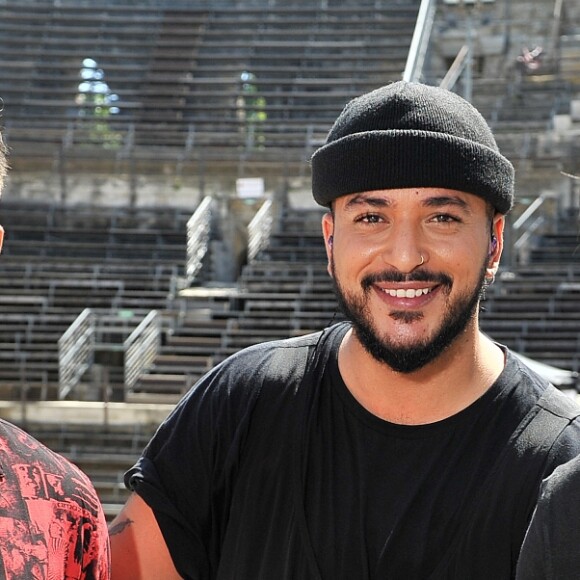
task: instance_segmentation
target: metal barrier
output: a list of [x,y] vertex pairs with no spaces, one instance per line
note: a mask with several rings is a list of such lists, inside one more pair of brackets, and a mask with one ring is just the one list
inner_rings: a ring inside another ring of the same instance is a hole
[[422,0],[419,10],[403,76],[403,80],[411,82],[420,80],[425,57],[429,42],[433,24],[436,3],[435,0]]
[[[533,216],[541,207],[547,198],[543,193],[534,200],[514,223],[512,227],[512,235],[515,240],[513,244],[513,251],[515,255],[511,256],[510,264],[514,263],[513,258],[516,258],[519,265],[526,265],[529,261],[529,255],[531,242],[536,231],[540,229],[546,222],[544,215]],[[533,217],[534,219],[525,229],[520,236],[520,231]]]
[[124,379],[125,393],[131,390],[137,381],[140,374],[152,364],[159,351],[161,343],[161,317],[157,311],[154,310],[150,312],[123,343],[124,357]]
[[85,308],[69,328],[58,341],[59,363],[59,379],[58,396],[59,400],[64,399],[79,382],[82,376],[91,365],[94,358],[94,346],[96,323],[96,317],[90,308]]
[[208,250],[211,230],[212,209],[213,201],[212,197],[206,196],[202,201],[187,223],[187,253],[185,273],[186,282],[189,286],[201,268],[203,259]]
[[269,243],[273,220],[272,201],[267,199],[262,205],[251,221],[248,226],[248,262],[251,263],[255,260],[260,251],[266,247]]

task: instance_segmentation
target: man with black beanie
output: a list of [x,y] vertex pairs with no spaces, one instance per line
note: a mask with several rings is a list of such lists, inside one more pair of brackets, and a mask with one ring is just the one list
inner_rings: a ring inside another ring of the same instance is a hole
[[257,345],[235,355],[204,376],[164,422],[125,479],[133,493],[112,527],[113,579],[358,579],[508,579],[514,577],[518,555],[542,478],[580,452],[579,411],[571,401],[522,364],[507,348],[495,343],[479,331],[478,308],[483,288],[493,280],[502,253],[505,216],[514,202],[514,170],[498,149],[488,125],[474,107],[452,92],[420,84],[396,82],[355,99],[340,114],[322,147],[311,157],[314,200],[329,209],[321,222],[329,267],[340,305],[349,320],[309,336]]

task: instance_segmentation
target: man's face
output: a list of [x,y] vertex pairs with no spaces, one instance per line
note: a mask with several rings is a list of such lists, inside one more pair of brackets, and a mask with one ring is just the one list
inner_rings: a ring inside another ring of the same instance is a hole
[[[503,217],[496,216],[490,229],[490,215],[485,201],[477,196],[453,190],[434,188],[411,188],[396,190],[384,190],[344,196],[334,202],[333,215],[327,214],[323,220],[323,231],[326,239],[330,273],[333,278],[340,306],[352,322],[357,338],[373,357],[399,372],[408,373],[418,370],[434,360],[469,328],[476,332],[478,324],[477,308],[485,276],[496,272],[502,247]],[[494,250],[490,245],[492,230],[498,241]]]

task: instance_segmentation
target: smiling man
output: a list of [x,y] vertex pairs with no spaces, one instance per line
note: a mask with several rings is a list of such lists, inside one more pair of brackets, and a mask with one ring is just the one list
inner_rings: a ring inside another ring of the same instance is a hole
[[573,403],[519,362],[506,347],[493,342],[479,331],[478,308],[483,289],[494,279],[502,252],[505,215],[513,204],[513,167],[498,149],[484,118],[467,102],[450,92],[420,84],[397,82],[357,98],[347,105],[312,160],[313,192],[316,202],[329,208],[322,225],[330,272],[341,307],[350,320],[309,336],[253,346],[228,359],[199,381],[158,431],[125,479],[133,493],[112,527],[113,578],[264,579],[508,579],[514,577],[518,555],[542,478],[580,451],[580,426]]
[[[340,360],[343,378],[354,395],[368,393],[370,411],[380,405],[383,418],[413,423],[422,423],[442,419],[459,410],[480,396],[500,373],[504,366],[504,353],[478,332],[477,311],[482,289],[497,270],[504,222],[501,214],[493,215],[488,203],[478,196],[448,189],[434,188],[410,188],[369,192],[339,197],[323,220],[323,229],[328,248],[329,268],[341,307],[352,323],[353,329],[343,340]],[[441,389],[438,368],[444,369],[456,388]],[[406,419],[399,415],[400,397],[403,393],[409,399]],[[461,380],[477,371],[477,380],[467,390]],[[422,384],[419,391],[400,387],[406,381]],[[377,390],[373,389],[369,374],[376,370]],[[364,380],[357,379],[354,369],[364,369]],[[385,382],[385,373],[393,374],[391,380]],[[385,409],[393,407],[392,416]]]

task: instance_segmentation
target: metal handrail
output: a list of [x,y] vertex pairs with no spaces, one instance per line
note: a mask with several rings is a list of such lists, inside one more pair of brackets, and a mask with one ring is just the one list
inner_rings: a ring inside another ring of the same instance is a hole
[[96,316],[90,309],[86,307],[58,341],[59,365],[59,377],[58,396],[59,400],[64,399],[79,382],[82,376],[93,362],[94,354],[94,345],[96,326]]
[[248,262],[251,263],[255,260],[260,251],[265,248],[269,244],[273,220],[273,206],[272,201],[268,199],[262,205],[248,225],[248,247],[247,252]]
[[[534,216],[544,203],[547,197],[545,194],[541,194],[532,202],[513,224],[512,231],[515,239],[513,244],[513,248],[516,253],[519,264],[526,264],[527,260],[531,240],[535,231],[545,224],[545,220],[544,216]],[[530,226],[529,224],[520,236],[519,234],[520,230],[533,219]]]
[[152,310],[133,331],[123,344],[124,356],[124,384],[126,393],[132,389],[143,371],[151,366],[160,350],[161,342],[161,317],[157,310]]
[[202,201],[199,206],[187,222],[187,249],[186,266],[185,271],[187,284],[190,285],[201,268],[203,259],[208,251],[210,238],[213,200],[210,196],[206,196]]
[[403,80],[411,82],[420,80],[425,57],[429,42],[433,24],[436,2],[435,0],[422,0],[418,13],[415,27],[403,75]]
[[469,49],[467,45],[463,45],[459,51],[448,71],[440,83],[438,87],[449,90],[453,90],[457,81],[465,68],[468,60],[468,53]]

